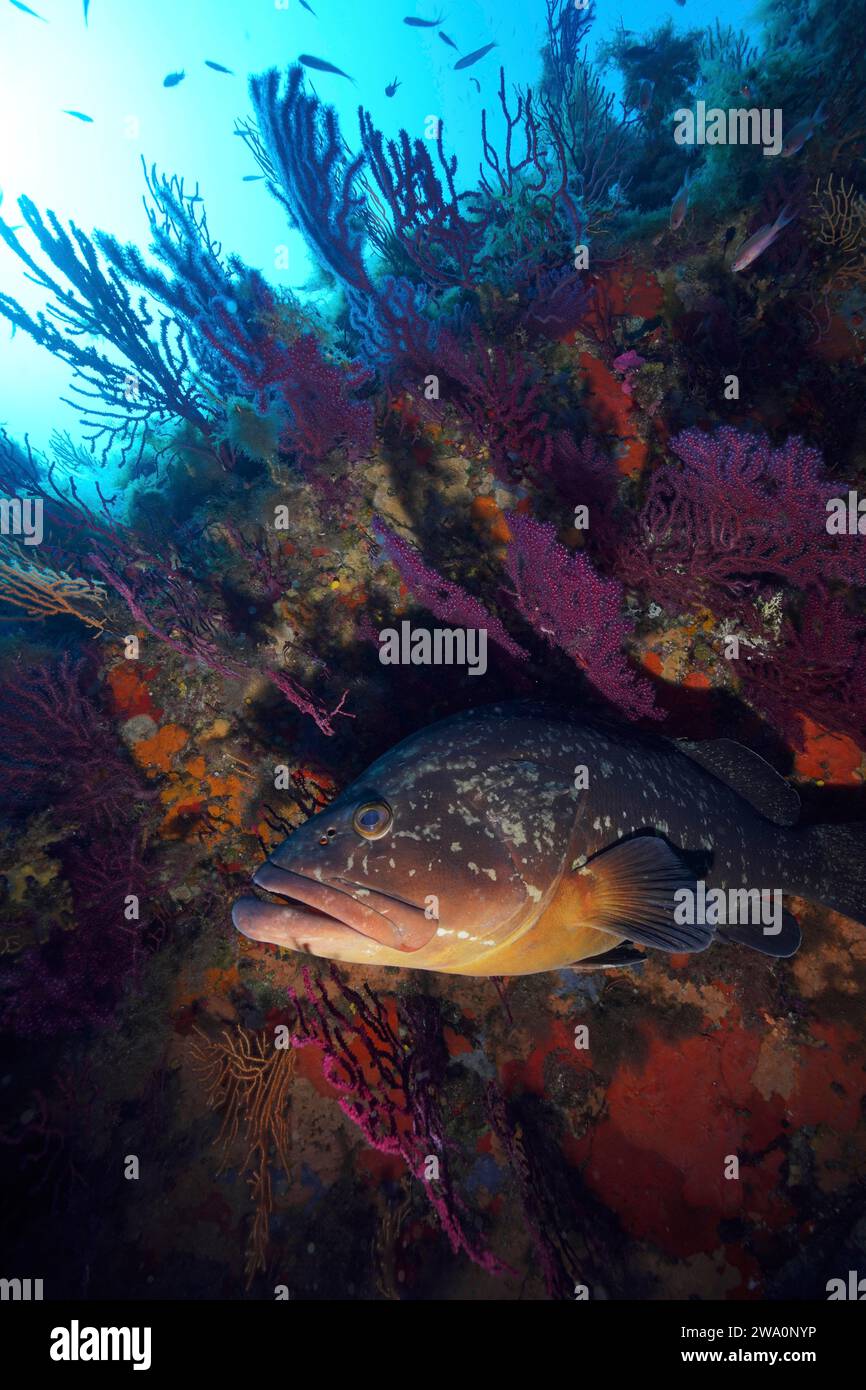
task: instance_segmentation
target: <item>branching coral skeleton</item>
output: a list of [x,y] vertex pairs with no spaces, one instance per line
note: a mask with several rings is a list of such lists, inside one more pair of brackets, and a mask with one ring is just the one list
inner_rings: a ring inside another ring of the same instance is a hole
[[244,1153],[238,1170],[246,1175],[255,1214],[247,1245],[245,1273],[248,1289],[257,1273],[266,1269],[270,1220],[274,1206],[272,1168],[275,1164],[291,1182],[291,1127],[290,1103],[297,1058],[293,1049],[275,1047],[271,1035],[241,1029],[224,1029],[220,1037],[212,1040],[198,1029],[193,1051],[196,1072],[206,1092],[208,1105],[222,1116],[217,1143],[223,1152],[218,1172],[225,1172],[232,1164],[233,1150]]

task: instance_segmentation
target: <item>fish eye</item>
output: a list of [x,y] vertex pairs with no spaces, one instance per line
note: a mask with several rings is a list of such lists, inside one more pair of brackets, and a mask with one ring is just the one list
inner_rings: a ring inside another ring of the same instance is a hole
[[353,824],[356,831],[366,839],[377,839],[384,835],[390,827],[393,819],[391,808],[385,802],[367,802],[359,806],[356,810],[353,817]]

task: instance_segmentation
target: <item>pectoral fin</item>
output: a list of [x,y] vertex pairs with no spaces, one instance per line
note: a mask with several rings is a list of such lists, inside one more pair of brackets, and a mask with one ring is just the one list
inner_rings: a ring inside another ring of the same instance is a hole
[[565,968],[578,973],[588,973],[598,970],[620,969],[638,966],[646,959],[645,953],[628,944],[623,944],[601,954],[575,963]]
[[681,923],[676,920],[677,893],[683,889],[696,893],[696,878],[683,858],[661,837],[642,835],[600,852],[578,871],[584,880],[583,909],[587,925],[651,948],[675,953],[701,951],[709,945],[714,935],[714,927],[703,923]]

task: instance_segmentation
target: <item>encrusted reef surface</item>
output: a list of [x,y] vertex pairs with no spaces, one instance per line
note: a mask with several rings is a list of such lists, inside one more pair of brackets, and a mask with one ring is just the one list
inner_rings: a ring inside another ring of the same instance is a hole
[[[548,0],[549,29],[535,92],[486,77],[482,182],[456,169],[444,136],[386,138],[362,106],[356,131],[312,91],[300,65],[251,79],[252,117],[238,123],[252,162],[314,253],[331,299],[314,308],[220,248],[196,190],[148,170],[149,250],[72,228],[26,199],[0,230],[55,312],[34,317],[6,292],[0,314],[70,366],[83,411],[81,440],[56,435],[46,451],[0,436],[0,492],[41,502],[44,542],[0,541],[1,691],[0,1005],[3,1033],[1,1161],[6,1255],[44,1272],[53,1297],[272,1298],[277,1287],[300,1299],[814,1298],[866,1257],[866,927],[807,902],[789,902],[804,931],[800,953],[778,962],[723,943],[694,956],[651,953],[637,969],[486,980],[328,964],[240,937],[230,911],[263,857],[399,739],[444,715],[500,700],[541,700],[679,738],[736,738],[756,750],[800,790],[806,822],[866,819],[866,439],[862,401],[866,283],[866,107],[850,36],[863,27],[855,4],[770,4],[760,45],[720,26],[616,40],[593,65],[584,46],[593,13]],[[797,149],[776,160],[751,147],[675,145],[672,112],[696,104],[737,107],[754,84],[790,128],[823,108]],[[487,671],[381,663],[378,634],[403,622],[487,630]],[[792,217],[748,268],[733,269],[741,246],[787,208]],[[615,67],[624,89],[623,114],[604,84]],[[686,216],[673,215],[688,172]]]

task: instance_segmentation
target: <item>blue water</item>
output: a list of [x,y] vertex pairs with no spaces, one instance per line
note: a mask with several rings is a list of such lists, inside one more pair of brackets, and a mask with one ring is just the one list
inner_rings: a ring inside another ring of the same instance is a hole
[[[357,145],[357,107],[362,102],[387,135],[421,133],[429,114],[444,120],[447,148],[458,155],[463,185],[471,188],[479,165],[481,108],[495,106],[500,64],[511,85],[537,82],[545,13],[544,0],[503,4],[496,0],[461,0],[460,6],[415,0],[316,0],[313,15],[294,0],[92,0],[86,27],[81,0],[45,0],[32,6],[50,22],[41,22],[0,0],[0,186],[3,215],[15,225],[13,204],[22,193],[88,232],[99,227],[146,248],[148,237],[141,159],[201,187],[212,233],[250,265],[261,269],[272,284],[301,289],[314,269],[301,237],[287,228],[284,214],[261,184],[242,181],[258,171],[242,141],[231,136],[237,119],[251,116],[245,79],[272,66],[286,67],[302,52],[325,58],[354,77],[357,86],[338,76],[311,73],[313,87],[337,109],[348,143]],[[69,370],[19,332],[13,341],[6,325],[0,327],[0,419],[15,436],[26,432],[42,448],[55,428],[77,433],[77,413],[61,401],[69,385]],[[718,8],[704,0],[610,3],[600,0],[590,46],[597,46],[621,24],[641,35],[670,17],[679,31],[715,24]],[[0,290],[18,298],[31,312],[42,308],[44,295],[23,277],[21,266],[4,244],[0,244]],[[442,12],[445,31],[465,54],[495,40],[498,47],[468,72],[452,70],[458,55],[431,30],[412,28],[402,22],[409,15],[436,19]],[[754,4],[734,0],[725,7],[723,23],[754,31]],[[166,90],[162,80],[175,71],[186,71],[184,82]],[[289,246],[289,269],[279,268],[276,247]],[[235,70],[231,77],[206,68],[206,58]],[[74,109],[93,117],[88,125],[63,112]],[[391,99],[384,89],[396,78],[402,83]],[[479,96],[469,75],[482,83]]]

